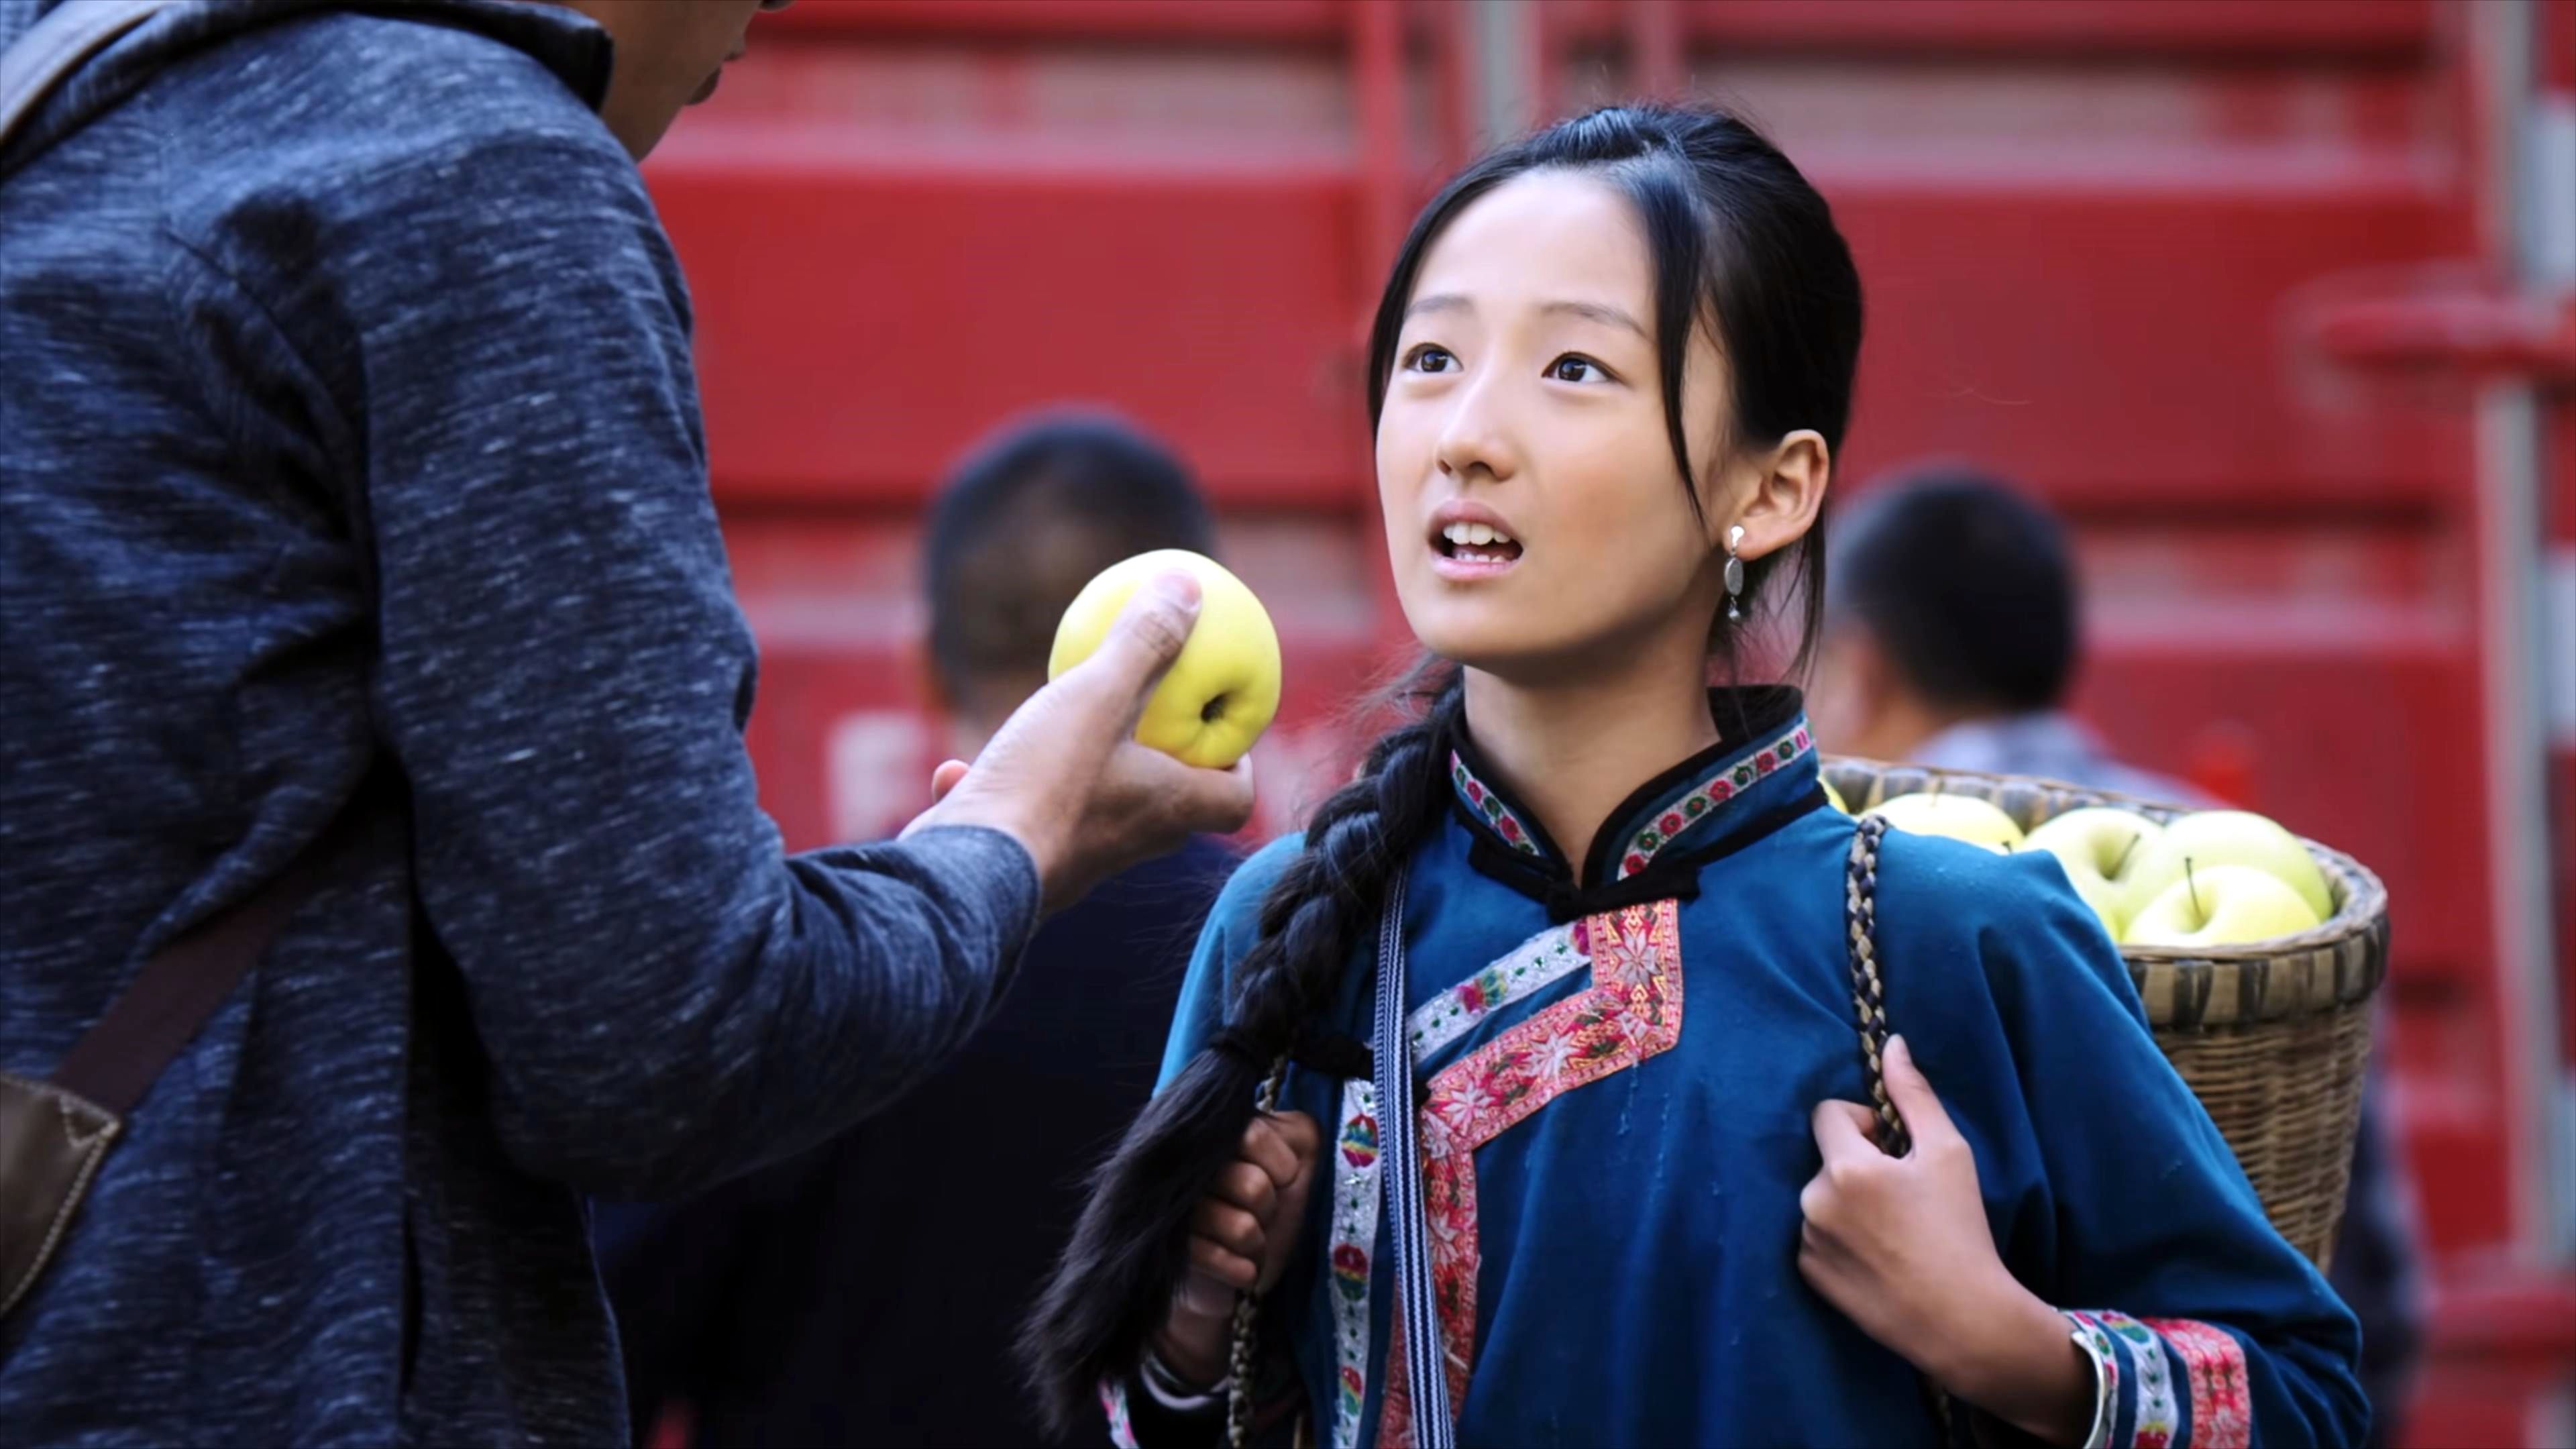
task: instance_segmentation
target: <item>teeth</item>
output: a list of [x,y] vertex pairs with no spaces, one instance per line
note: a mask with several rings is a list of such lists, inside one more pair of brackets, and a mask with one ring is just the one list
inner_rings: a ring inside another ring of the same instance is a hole
[[1444,527],[1442,535],[1446,541],[1457,546],[1482,547],[1514,542],[1512,538],[1483,523],[1454,522]]

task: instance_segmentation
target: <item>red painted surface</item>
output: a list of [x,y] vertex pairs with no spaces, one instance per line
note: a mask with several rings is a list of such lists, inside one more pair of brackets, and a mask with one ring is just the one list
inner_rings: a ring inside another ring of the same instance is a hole
[[[2093,649],[2080,704],[2127,754],[2197,779],[2369,860],[2393,892],[2396,1094],[2432,1243],[2447,1263],[2443,1333],[2487,1364],[2494,1335],[2570,1302],[2563,1281],[2518,1309],[2485,1287],[2514,1231],[2508,1112],[2484,802],[2468,359],[2491,369],[2561,357],[2568,317],[2500,293],[2479,226],[2462,7],[2407,0],[2259,4],[2241,0],[1747,0],[1652,9],[1619,0],[1557,0],[1535,7],[1542,97],[1568,109],[1645,88],[1725,97],[1760,118],[1829,192],[1870,286],[1870,336],[1844,481],[1932,453],[1981,459],[2023,478],[2069,511],[2088,575]],[[752,54],[647,169],[694,284],[715,483],[766,664],[753,741],[770,807],[795,845],[888,829],[918,807],[939,740],[917,712],[913,510],[967,443],[1020,408],[1074,398],[1114,404],[1176,442],[1223,505],[1229,554],[1279,615],[1291,668],[1286,714],[1264,758],[1268,829],[1338,775],[1336,712],[1403,636],[1384,584],[1360,411],[1359,343],[1392,238],[1463,137],[1476,91],[1462,10],[1430,1],[1240,0],[1210,6],[1112,0],[804,2],[755,28]],[[2468,1406],[2474,1374],[2428,1400],[2423,1442],[2519,1442],[2525,1408]],[[2542,7],[2542,78],[2576,87],[2576,2]],[[2576,423],[2563,390],[2554,404],[2559,483],[2576,471]]]

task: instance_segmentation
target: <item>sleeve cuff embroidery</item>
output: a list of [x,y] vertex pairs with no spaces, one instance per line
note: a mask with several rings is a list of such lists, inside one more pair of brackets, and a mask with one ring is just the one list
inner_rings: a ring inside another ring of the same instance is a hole
[[1189,1391],[1150,1351],[1138,1371],[1129,1377],[1103,1380],[1098,1386],[1099,1398],[1108,1422],[1110,1442],[1118,1449],[1142,1449],[1130,1400],[1130,1383],[1140,1384],[1150,1404],[1146,1410],[1148,1420],[1162,1427],[1149,1430],[1159,1434],[1171,1428],[1170,1416],[1197,1418],[1224,1413],[1232,1382],[1230,1376],[1202,1391]]
[[1100,1401],[1108,1422],[1110,1443],[1117,1449],[1140,1449],[1128,1410],[1126,1384],[1119,1379],[1104,1379],[1099,1386]]
[[2248,1449],[2251,1426],[2243,1346],[2223,1329],[2187,1319],[2142,1320],[2110,1310],[2068,1312],[2076,1327],[2076,1341],[2096,1363],[2097,1382],[2103,1389],[2088,1449]]
[[1148,1350],[1139,1376],[1149,1395],[1165,1409],[1183,1413],[1202,1412],[1220,1405],[1226,1400],[1232,1385],[1231,1375],[1202,1390],[1190,1390],[1155,1353]]
[[2109,1449],[2118,1402],[2120,1375],[2116,1352],[2107,1334],[2087,1315],[2071,1312],[2064,1315],[2072,1326],[2072,1339],[2093,1363],[2096,1391],[2096,1409],[2081,1449]]

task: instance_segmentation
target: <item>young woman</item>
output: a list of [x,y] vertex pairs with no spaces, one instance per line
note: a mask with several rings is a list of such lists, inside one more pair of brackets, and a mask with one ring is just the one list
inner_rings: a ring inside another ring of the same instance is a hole
[[[2063,1444],[2352,1443],[2364,1433],[2354,1322],[2308,1263],[2271,1229],[2223,1140],[2154,1046],[2122,962],[2052,860],[1891,834],[1878,857],[1875,943],[1893,1029],[1883,1075],[1912,1147],[1876,1130],[1855,1016],[1844,886],[1855,826],[1823,805],[1814,746],[1793,689],[1723,687],[1767,587],[1802,586],[1811,637],[1820,509],[1847,417],[1862,318],[1858,277],[1824,200],[1773,146],[1721,113],[1624,107],[1566,122],[1475,164],[1429,205],[1402,250],[1378,312],[1371,355],[1376,464],[1394,574],[1409,623],[1436,660],[1423,717],[1378,741],[1361,777],[1236,874],[1202,936],[1165,1063],[1165,1086],[1109,1162],[1028,1338],[1042,1388],[1063,1408],[1100,1387],[1122,1438],[1153,1446],[1220,1439],[1237,1372],[1261,1437],[1347,1446],[1412,1444],[1423,1365],[1440,1365],[1458,1443],[1889,1445],[1959,1430]],[[1400,873],[1419,1167],[1440,1352],[1403,1344],[1387,1210],[1400,1197],[1370,1052],[1378,923]],[[1236,1292],[1260,1287],[1261,1352],[1229,1361]],[[1284,1058],[1275,1113],[1254,1102]]]

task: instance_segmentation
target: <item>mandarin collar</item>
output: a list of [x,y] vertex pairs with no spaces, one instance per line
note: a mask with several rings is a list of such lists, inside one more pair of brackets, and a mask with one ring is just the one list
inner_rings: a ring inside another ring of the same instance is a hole
[[1584,858],[1579,874],[1529,810],[1519,804],[1479,753],[1462,714],[1447,739],[1453,804],[1473,839],[1469,860],[1482,872],[1548,904],[1552,917],[1563,920],[1645,900],[1696,897],[1699,866],[1751,843],[1824,803],[1816,755],[1799,690],[1783,686],[1711,690],[1710,705],[1721,740],[1650,778],[1610,813]]

